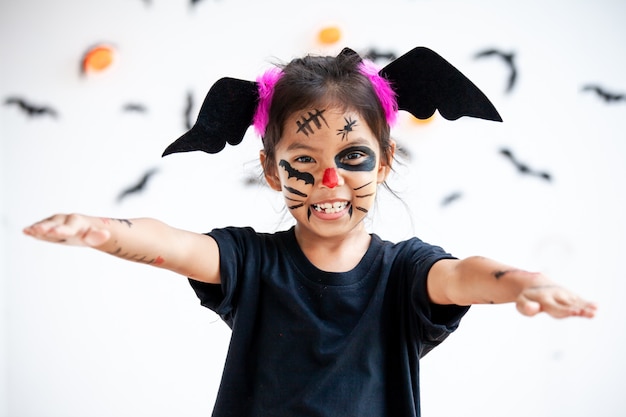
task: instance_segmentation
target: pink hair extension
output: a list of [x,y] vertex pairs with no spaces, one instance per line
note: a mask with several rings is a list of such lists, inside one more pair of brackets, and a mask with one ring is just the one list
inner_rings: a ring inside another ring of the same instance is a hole
[[379,70],[373,62],[365,59],[359,64],[359,71],[369,79],[384,110],[387,122],[390,126],[394,125],[397,119],[398,106],[396,99],[396,94],[391,87],[390,82],[379,74]]
[[258,104],[253,117],[253,125],[257,134],[262,137],[265,135],[265,131],[269,120],[269,112],[272,100],[275,84],[281,77],[283,73],[281,69],[276,67],[272,67],[266,71],[257,78],[258,96],[259,94]]

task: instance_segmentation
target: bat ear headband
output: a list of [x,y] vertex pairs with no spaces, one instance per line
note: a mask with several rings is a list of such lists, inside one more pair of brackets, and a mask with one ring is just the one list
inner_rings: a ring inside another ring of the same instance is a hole
[[[387,121],[391,126],[395,121],[398,110],[405,110],[421,120],[432,116],[437,109],[446,120],[455,120],[463,116],[495,121],[503,121],[496,109],[486,96],[467,78],[453,66],[435,52],[425,47],[416,47],[379,70],[370,61],[362,60],[358,70],[369,78],[385,112]],[[194,126],[165,149],[163,156],[175,153],[200,150],[209,153],[219,153],[227,144],[236,145],[241,142],[248,128],[252,125],[260,136],[265,134],[274,87],[282,75],[282,69],[272,68],[257,78],[256,82],[226,77],[218,80],[210,89],[205,98]],[[346,47],[340,54],[357,54]]]

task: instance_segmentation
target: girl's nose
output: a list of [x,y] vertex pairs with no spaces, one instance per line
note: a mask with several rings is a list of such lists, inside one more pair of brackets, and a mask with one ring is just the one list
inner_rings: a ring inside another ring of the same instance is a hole
[[329,188],[334,188],[338,185],[340,185],[340,182],[343,183],[340,178],[335,168],[327,168],[324,172],[322,182],[323,185]]

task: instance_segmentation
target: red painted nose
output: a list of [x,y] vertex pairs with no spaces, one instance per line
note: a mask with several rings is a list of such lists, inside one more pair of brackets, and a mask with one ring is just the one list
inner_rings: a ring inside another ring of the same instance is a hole
[[323,177],[322,184],[327,187],[329,188],[333,188],[337,186],[338,184],[338,179],[337,172],[335,168],[327,168],[324,172]]

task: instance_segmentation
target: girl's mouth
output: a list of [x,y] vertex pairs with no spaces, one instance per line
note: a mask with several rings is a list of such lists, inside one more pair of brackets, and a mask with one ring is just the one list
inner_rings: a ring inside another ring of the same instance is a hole
[[312,204],[313,210],[319,213],[332,214],[337,213],[342,211],[349,205],[349,201],[335,201],[337,202],[330,203],[330,202],[318,204]]

